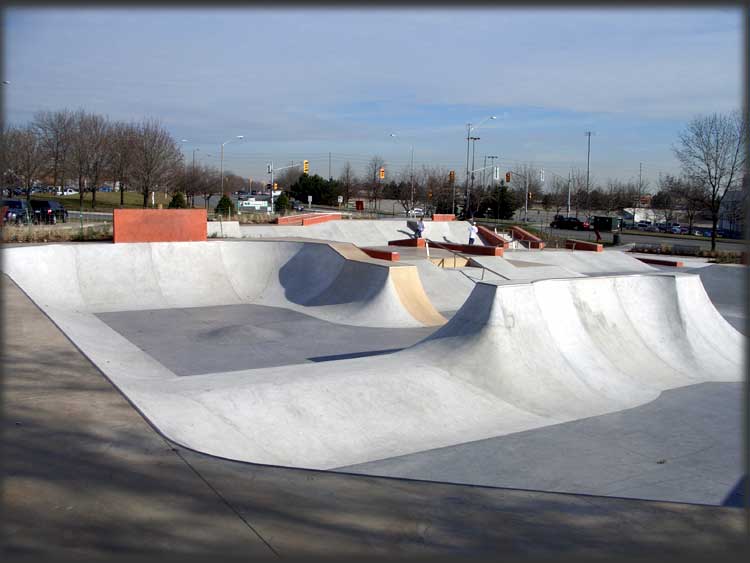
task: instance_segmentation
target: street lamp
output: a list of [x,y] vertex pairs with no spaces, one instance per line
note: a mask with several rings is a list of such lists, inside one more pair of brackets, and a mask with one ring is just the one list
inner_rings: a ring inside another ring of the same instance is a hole
[[[411,156],[410,165],[410,210],[414,210],[414,149],[413,145],[410,145],[410,152]],[[398,137],[395,133],[391,133],[390,136],[395,139]]]
[[[466,199],[464,214],[466,213],[466,207],[468,207],[469,197],[469,141],[472,139],[471,132],[477,129],[488,120],[495,120],[496,116],[493,115],[488,117],[481,121],[478,125],[474,126],[470,123],[467,123],[467,146],[466,169],[466,183],[465,187],[466,193],[465,195]],[[453,212],[455,215],[455,187],[454,185],[453,204]]]
[[[220,166],[221,186],[221,190],[222,194],[224,193],[223,188],[224,181],[223,168],[223,164],[224,146],[228,143],[234,139],[230,139],[221,144],[221,161]],[[242,139],[245,137],[242,135],[238,135],[234,138],[238,139]]]

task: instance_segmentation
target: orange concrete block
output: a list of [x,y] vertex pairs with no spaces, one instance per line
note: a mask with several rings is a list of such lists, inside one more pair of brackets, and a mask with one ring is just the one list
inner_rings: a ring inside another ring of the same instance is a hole
[[399,246],[416,247],[421,248],[425,246],[425,239],[421,238],[411,238],[409,239],[400,239],[391,241],[387,241],[389,246]]
[[516,239],[522,240],[527,242],[530,248],[535,248],[542,249],[545,247],[545,243],[538,237],[530,233],[524,229],[520,227],[516,226],[512,226],[511,231],[513,235]]
[[366,248],[362,248],[360,249],[369,256],[373,258],[391,261],[400,261],[400,256],[399,252],[393,251],[386,251],[374,249]]
[[586,241],[582,241],[574,239],[567,239],[565,243],[566,250],[567,249],[588,251],[603,252],[603,245],[599,243],[592,242]]
[[304,217],[302,220],[302,225],[304,226],[322,223],[331,221],[336,220],[341,220],[341,213],[334,213],[332,214],[314,214],[311,216]]
[[478,232],[480,236],[486,244],[498,246],[502,246],[504,248],[508,248],[510,243],[498,235],[493,231],[486,227],[478,225]]
[[205,241],[207,237],[207,213],[205,209],[114,209],[113,214],[113,238],[115,243],[138,242],[168,242]]
[[643,262],[648,264],[679,267],[684,267],[684,262],[680,261],[675,261],[660,259],[656,259],[636,256],[637,259]]
[[432,221],[455,221],[456,219],[454,214],[433,214],[432,217]]

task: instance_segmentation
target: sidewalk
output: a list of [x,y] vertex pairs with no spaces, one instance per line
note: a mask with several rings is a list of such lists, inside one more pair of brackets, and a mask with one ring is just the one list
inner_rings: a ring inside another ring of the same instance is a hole
[[235,555],[268,557],[310,555],[506,555],[518,557],[570,555],[693,555],[718,549],[740,555],[746,515],[742,509],[676,504],[398,480],[246,464],[214,458],[174,446],[155,431],[128,402],[7,277],[3,276],[4,318],[4,447],[5,561],[13,555]]

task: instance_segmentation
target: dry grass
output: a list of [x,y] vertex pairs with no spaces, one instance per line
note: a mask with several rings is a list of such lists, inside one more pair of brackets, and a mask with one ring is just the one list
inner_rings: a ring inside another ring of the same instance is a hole
[[49,226],[28,225],[24,226],[7,225],[0,229],[2,241],[6,243],[36,243],[55,242],[101,240],[112,240],[112,223],[107,224],[62,229]]

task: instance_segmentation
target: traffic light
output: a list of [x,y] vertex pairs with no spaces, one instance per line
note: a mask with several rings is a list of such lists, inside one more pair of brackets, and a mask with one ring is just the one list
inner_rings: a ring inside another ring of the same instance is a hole
[[303,173],[307,174],[309,171],[309,162],[308,160],[304,160],[303,163]]
[[275,182],[273,184],[273,189],[276,190],[277,190],[278,186],[278,184],[279,183]]
[[431,200],[433,193],[432,195],[432,191],[429,191],[427,195],[429,200],[430,198]]
[[505,179],[506,183],[510,183],[511,181],[511,172],[506,172]]
[[528,196],[529,201],[531,201],[533,198],[533,194],[534,193],[530,192],[529,191]]
[[385,170],[384,168],[380,168],[379,175],[380,179],[384,179],[385,177]]
[[449,179],[450,183],[454,183],[455,181],[455,172],[454,170],[450,170],[449,173]]

